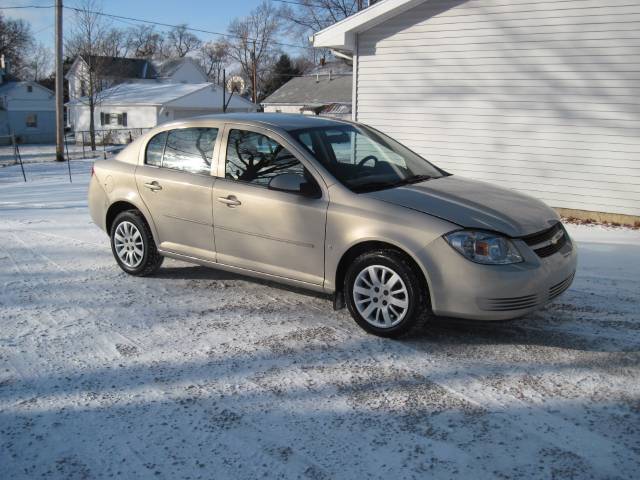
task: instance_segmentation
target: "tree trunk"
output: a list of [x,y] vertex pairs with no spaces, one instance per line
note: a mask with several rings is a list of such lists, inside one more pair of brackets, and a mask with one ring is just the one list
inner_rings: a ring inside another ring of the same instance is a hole
[[90,140],[91,150],[94,151],[96,150],[95,123],[94,124],[95,115],[95,105],[94,100],[92,94],[89,97],[89,103],[90,117],[89,126]]

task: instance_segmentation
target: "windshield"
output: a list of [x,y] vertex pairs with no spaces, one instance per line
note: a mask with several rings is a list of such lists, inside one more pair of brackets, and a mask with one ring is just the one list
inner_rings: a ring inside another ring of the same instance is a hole
[[342,183],[353,191],[358,192],[378,190],[443,177],[445,173],[391,138],[369,127],[345,124],[341,125],[294,130],[289,133],[297,140]]

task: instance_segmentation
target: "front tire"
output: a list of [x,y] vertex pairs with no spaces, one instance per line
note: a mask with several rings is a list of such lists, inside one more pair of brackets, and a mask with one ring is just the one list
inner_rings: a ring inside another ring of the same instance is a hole
[[138,276],[150,275],[158,270],[162,264],[164,259],[159,253],[155,244],[150,228],[141,213],[136,210],[130,210],[121,213],[117,216],[112,225],[110,234],[112,251],[116,261],[122,270],[131,275]]
[[415,327],[428,311],[428,300],[426,288],[421,280],[421,272],[402,254],[393,250],[379,250],[362,254],[355,259],[346,272],[344,284],[344,294],[350,313],[358,325],[366,331],[379,336],[395,338],[407,333]]

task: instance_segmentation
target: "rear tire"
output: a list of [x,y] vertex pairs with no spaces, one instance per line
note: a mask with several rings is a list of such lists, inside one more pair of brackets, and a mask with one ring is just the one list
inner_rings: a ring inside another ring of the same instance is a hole
[[112,251],[116,261],[122,270],[131,275],[138,276],[146,276],[155,273],[163,263],[164,257],[159,254],[150,229],[146,221],[140,212],[136,210],[129,210],[121,213],[116,217],[112,225],[110,234]]
[[350,313],[358,325],[366,331],[379,336],[395,338],[405,334],[414,329],[429,312],[429,303],[426,287],[416,266],[402,254],[394,250],[377,250],[362,254],[353,261],[346,272],[344,284],[344,296]]

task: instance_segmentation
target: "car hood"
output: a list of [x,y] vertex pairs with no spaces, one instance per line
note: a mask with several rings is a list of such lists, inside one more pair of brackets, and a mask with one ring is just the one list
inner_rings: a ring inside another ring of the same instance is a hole
[[449,176],[409,185],[366,193],[366,195],[382,201],[416,210],[451,222],[466,228],[475,228],[496,231],[512,237],[519,237],[544,230],[559,220],[558,214],[544,203],[532,197],[487,183],[451,175]]

